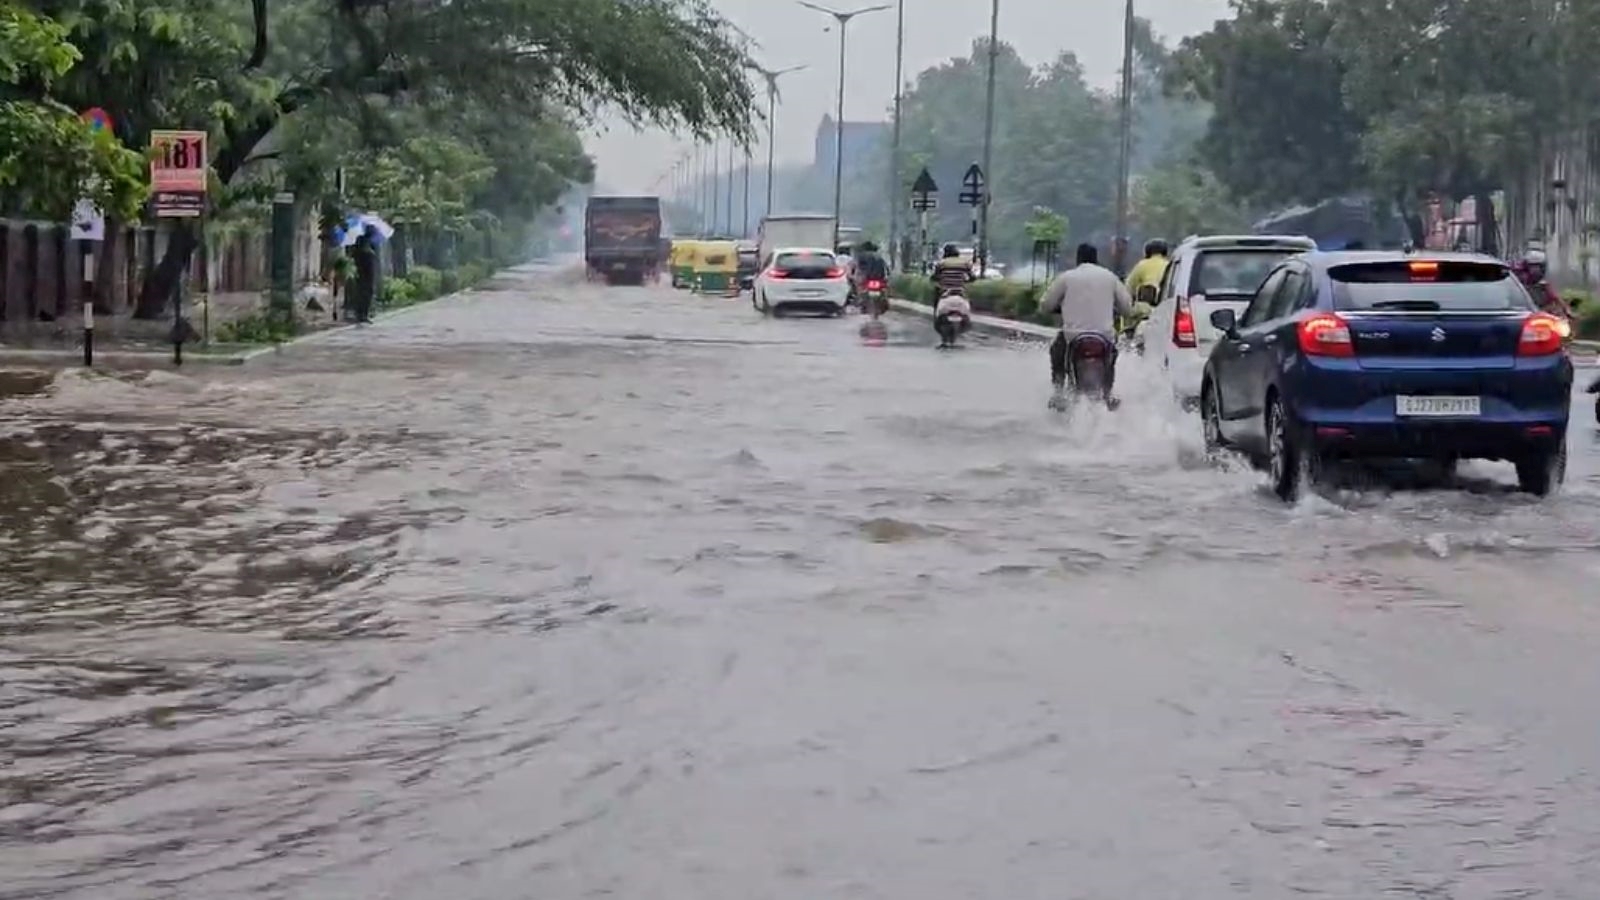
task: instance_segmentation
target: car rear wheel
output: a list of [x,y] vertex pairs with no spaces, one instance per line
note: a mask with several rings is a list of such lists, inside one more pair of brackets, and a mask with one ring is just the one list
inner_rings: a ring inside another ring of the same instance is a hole
[[1228,445],[1222,430],[1220,408],[1217,402],[1215,388],[1208,382],[1203,385],[1199,403],[1203,424],[1205,448],[1208,453],[1216,453],[1226,449]]
[[1564,482],[1567,458],[1564,442],[1560,447],[1518,460],[1515,462],[1519,488],[1523,492],[1543,497],[1555,491]]
[[1274,395],[1269,398],[1265,414],[1268,451],[1268,468],[1274,493],[1284,502],[1292,502],[1298,499],[1304,486],[1315,481],[1318,475],[1318,461],[1314,452],[1302,446],[1296,433],[1286,415],[1280,399]]

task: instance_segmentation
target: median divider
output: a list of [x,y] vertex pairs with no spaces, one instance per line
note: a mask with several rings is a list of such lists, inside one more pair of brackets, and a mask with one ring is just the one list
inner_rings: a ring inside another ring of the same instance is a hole
[[[1009,340],[1033,343],[1050,343],[1059,331],[1051,327],[993,316],[974,314],[972,318],[972,331]],[[934,308],[925,305],[897,298],[890,298],[891,310],[925,319],[931,322],[934,318]]]

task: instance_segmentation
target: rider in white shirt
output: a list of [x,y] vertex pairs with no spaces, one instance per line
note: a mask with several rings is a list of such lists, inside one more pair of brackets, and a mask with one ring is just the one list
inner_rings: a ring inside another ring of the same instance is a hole
[[1132,316],[1134,309],[1132,297],[1123,281],[1112,271],[1099,265],[1097,247],[1086,243],[1077,247],[1077,265],[1058,276],[1041,297],[1039,309],[1046,313],[1060,313],[1061,329],[1050,348],[1052,382],[1057,396],[1064,394],[1067,371],[1067,351],[1072,340],[1082,334],[1091,333],[1103,336],[1112,346],[1111,371],[1108,375],[1114,377],[1116,356],[1115,343],[1115,322],[1117,316]]

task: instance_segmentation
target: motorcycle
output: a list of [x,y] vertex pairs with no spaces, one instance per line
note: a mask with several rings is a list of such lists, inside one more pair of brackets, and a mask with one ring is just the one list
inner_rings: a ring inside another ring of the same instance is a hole
[[1115,362],[1115,347],[1110,340],[1100,334],[1079,334],[1069,344],[1067,350],[1067,381],[1064,392],[1052,397],[1051,408],[1065,411],[1084,398],[1103,405],[1109,410],[1116,410],[1121,402],[1110,393]]
[[889,307],[886,283],[879,279],[869,279],[864,282],[861,292],[861,300],[863,311],[875,320],[888,312]]

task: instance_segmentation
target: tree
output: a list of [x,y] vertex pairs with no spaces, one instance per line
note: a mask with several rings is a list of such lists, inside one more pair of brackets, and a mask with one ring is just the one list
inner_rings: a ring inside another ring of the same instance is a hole
[[1350,112],[1343,97],[1345,63],[1329,45],[1336,22],[1334,10],[1343,6],[1316,0],[1232,0],[1233,18],[1218,22],[1211,31],[1183,40],[1167,72],[1168,89],[1210,104],[1213,113],[1198,150],[1199,158],[1231,192],[1244,199],[1265,203],[1310,202],[1349,191],[1365,183],[1359,160],[1363,120]]
[[[212,168],[218,182],[228,186],[253,158],[264,140],[295,117],[318,108],[349,110],[377,98],[399,102],[448,98],[535,117],[555,108],[585,118],[612,107],[631,120],[708,135],[715,132],[747,133],[753,97],[741,45],[726,22],[702,0],[418,0],[401,4],[378,0],[258,0],[248,8],[216,0],[41,0],[70,30],[73,41],[88,51],[87,63],[67,83],[74,101],[100,104],[122,124],[122,140],[143,147],[154,127],[197,127],[211,130],[215,145]],[[193,229],[181,224],[143,286],[136,314],[149,318],[161,314],[197,241]]]
[[1163,236],[1172,244],[1192,234],[1240,232],[1247,229],[1248,218],[1235,202],[1228,190],[1212,172],[1192,164],[1175,164],[1154,171],[1136,180],[1132,194],[1132,214],[1141,232],[1148,236]]
[[0,203],[6,210],[58,220],[67,219],[79,198],[89,198],[108,215],[125,218],[135,215],[145,196],[143,157],[120,147],[110,135],[96,134],[72,109],[54,99],[53,88],[80,61],[80,54],[66,39],[67,29],[58,23],[8,2],[0,8]]

